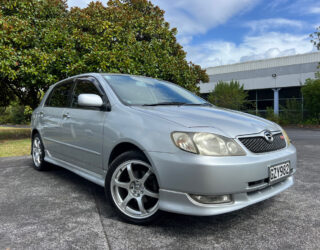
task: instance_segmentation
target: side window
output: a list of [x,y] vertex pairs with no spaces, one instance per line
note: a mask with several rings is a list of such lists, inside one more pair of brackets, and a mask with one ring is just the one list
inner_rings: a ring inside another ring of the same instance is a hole
[[48,98],[46,101],[45,106],[56,107],[66,107],[70,106],[70,102],[72,87],[73,86],[72,81],[70,82],[66,82],[58,85],[53,89]]
[[[84,80],[82,80],[77,82],[75,87],[73,96],[72,101],[72,107],[77,108],[84,108],[79,106],[78,105],[78,96],[81,94],[95,94],[100,96],[101,98],[102,96],[102,95],[92,82]],[[95,109],[94,107],[93,109]]]

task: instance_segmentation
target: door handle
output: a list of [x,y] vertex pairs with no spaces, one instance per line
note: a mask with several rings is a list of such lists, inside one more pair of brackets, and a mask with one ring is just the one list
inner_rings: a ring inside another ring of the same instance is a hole
[[70,117],[69,113],[65,113],[64,115],[63,113],[63,118],[69,119]]

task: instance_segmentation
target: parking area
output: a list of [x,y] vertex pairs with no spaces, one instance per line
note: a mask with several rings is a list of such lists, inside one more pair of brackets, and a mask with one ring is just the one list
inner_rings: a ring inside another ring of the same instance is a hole
[[298,150],[298,167],[295,184],[292,188],[271,199],[229,214],[207,217],[197,217],[171,214],[167,214],[158,224],[145,227],[128,224],[123,222],[118,219],[105,198],[103,188],[89,182],[66,170],[57,167],[47,172],[38,172],[33,169],[30,157],[0,158],[0,249],[142,249],[197,249],[201,248],[216,249],[320,249],[320,130],[294,129],[287,129],[288,133]]

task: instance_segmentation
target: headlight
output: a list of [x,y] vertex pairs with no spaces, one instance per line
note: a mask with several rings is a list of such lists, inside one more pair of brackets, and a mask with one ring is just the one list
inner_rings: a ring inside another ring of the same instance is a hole
[[222,136],[209,133],[195,133],[177,132],[173,132],[172,135],[173,140],[176,146],[183,150],[190,152],[208,156],[239,156],[246,155],[243,149],[239,146],[235,140],[227,138]]
[[187,133],[178,132],[174,132],[173,134],[172,132],[172,137],[174,142],[176,146],[183,150],[194,153],[197,153],[197,151],[193,142]]
[[291,141],[286,132],[283,128],[282,131],[282,133],[287,143],[287,146],[289,146],[291,142]]

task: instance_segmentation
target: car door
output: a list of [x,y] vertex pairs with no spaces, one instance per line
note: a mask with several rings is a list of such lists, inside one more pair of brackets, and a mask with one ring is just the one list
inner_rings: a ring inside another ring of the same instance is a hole
[[77,101],[80,94],[94,94],[98,95],[104,99],[106,98],[97,81],[93,78],[83,78],[76,80],[73,92],[72,94],[71,107],[64,110],[62,126],[65,134],[66,134],[65,141],[69,146],[68,151],[68,157],[67,161],[77,166],[90,171],[102,174],[102,158],[103,136],[103,125],[108,113],[99,108],[87,107],[79,106]]
[[71,102],[71,95],[73,88],[73,82],[74,81],[71,80],[60,83],[53,88],[50,93],[39,113],[39,120],[41,128],[41,134],[44,145],[47,152],[49,156],[59,159],[63,159],[67,146],[64,141],[65,135],[63,134],[62,127],[63,113],[65,108],[70,106]]

